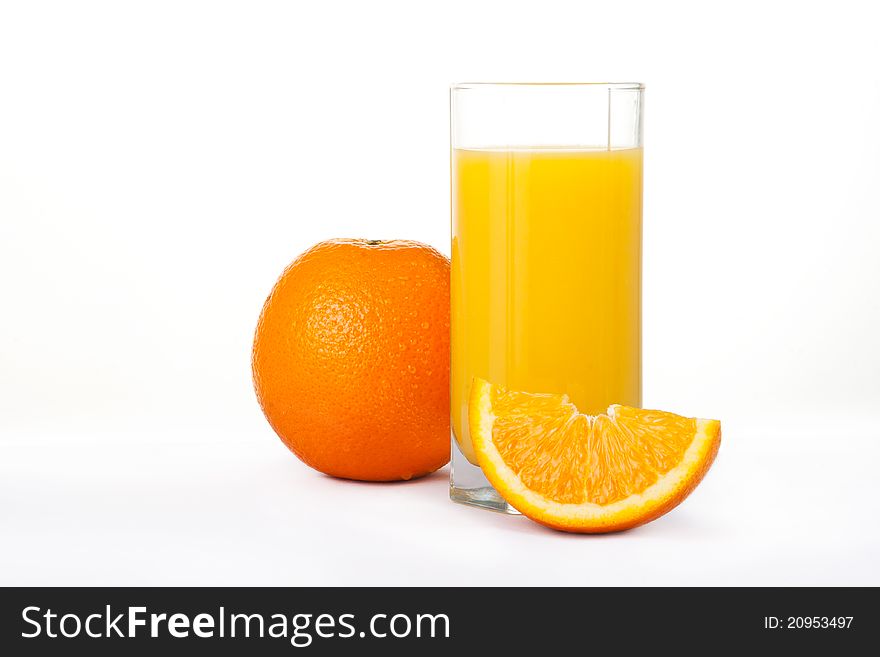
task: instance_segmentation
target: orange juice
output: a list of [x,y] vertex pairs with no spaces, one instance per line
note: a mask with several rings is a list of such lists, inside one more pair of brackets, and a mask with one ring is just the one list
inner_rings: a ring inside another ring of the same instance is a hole
[[474,376],[527,392],[566,393],[581,412],[603,412],[610,403],[641,406],[641,280],[642,148],[603,150],[538,148],[534,149],[457,149],[453,151],[452,304],[452,333],[451,406],[453,429],[458,444],[467,459],[476,464],[467,424],[467,399]]

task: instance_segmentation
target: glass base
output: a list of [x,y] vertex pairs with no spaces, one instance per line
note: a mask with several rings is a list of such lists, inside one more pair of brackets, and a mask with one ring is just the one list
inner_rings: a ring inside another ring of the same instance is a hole
[[488,481],[480,468],[471,464],[460,450],[453,436],[451,442],[450,498],[453,502],[498,512],[517,515],[520,513],[507,503]]

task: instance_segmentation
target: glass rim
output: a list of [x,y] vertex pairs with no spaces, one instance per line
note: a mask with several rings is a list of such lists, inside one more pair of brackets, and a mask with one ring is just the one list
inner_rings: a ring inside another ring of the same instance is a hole
[[642,91],[645,87],[644,83],[634,82],[463,82],[450,85],[450,90],[455,91],[484,88],[500,87],[587,87],[606,88],[610,90],[619,90]]

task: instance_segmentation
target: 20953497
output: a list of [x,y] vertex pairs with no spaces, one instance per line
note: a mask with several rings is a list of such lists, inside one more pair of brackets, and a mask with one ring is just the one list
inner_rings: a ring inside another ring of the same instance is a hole
[[851,629],[853,622],[854,616],[764,616],[764,629]]

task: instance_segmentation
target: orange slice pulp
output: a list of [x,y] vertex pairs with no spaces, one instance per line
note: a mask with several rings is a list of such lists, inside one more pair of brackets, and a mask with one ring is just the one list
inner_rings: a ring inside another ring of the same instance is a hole
[[565,395],[518,392],[475,378],[469,401],[470,434],[481,468],[492,485],[514,508],[537,522],[561,530],[586,533],[601,533],[627,529],[654,520],[679,504],[693,491],[713,462],[720,445],[721,430],[719,421],[683,417],[672,413],[612,405],[606,413],[593,416],[581,414]]

